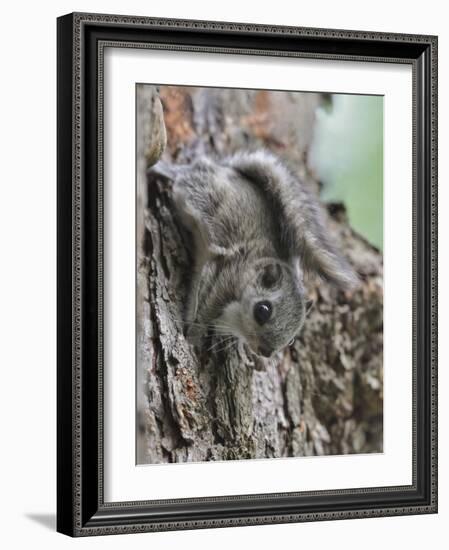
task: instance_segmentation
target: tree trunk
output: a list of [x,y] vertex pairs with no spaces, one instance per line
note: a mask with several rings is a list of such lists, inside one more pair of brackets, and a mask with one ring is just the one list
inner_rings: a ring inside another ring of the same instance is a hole
[[[382,376],[383,330],[382,255],[349,227],[343,204],[328,204],[328,224],[334,238],[360,275],[363,284],[354,293],[341,293],[321,282],[307,281],[308,291],[315,304],[296,343],[274,360],[253,359],[240,349],[232,349],[228,352],[212,350],[199,358],[184,337],[182,319],[192,261],[170,203],[171,186],[147,170],[159,157],[165,142],[164,126],[156,87],[138,86],[137,124],[138,170],[137,274],[138,425],[138,463],[154,463],[376,452],[382,451],[382,409],[383,385]],[[307,167],[307,153],[312,137],[316,107],[324,100],[322,94],[162,87],[159,91],[163,106],[167,141],[163,157],[170,162],[189,162],[201,155],[223,156],[241,149],[269,148],[284,158],[305,184],[318,193],[319,185]]]

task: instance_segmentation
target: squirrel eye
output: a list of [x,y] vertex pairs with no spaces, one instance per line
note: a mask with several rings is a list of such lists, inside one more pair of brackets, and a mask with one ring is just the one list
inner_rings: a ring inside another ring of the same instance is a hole
[[288,346],[292,346],[294,344],[295,340],[295,338],[293,338],[289,341]]
[[261,325],[265,324],[270,318],[272,313],[272,306],[270,302],[266,301],[262,301],[255,304],[254,309],[254,317],[258,324]]

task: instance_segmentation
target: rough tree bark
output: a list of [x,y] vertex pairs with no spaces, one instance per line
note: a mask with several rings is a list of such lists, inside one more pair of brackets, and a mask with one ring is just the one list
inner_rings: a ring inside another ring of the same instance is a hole
[[[334,237],[360,275],[363,284],[352,294],[338,292],[323,283],[308,280],[308,290],[315,303],[299,339],[275,360],[266,361],[250,357],[235,349],[228,352],[208,352],[199,358],[183,336],[182,313],[187,294],[191,261],[170,202],[170,186],[158,180],[148,169],[160,156],[166,138],[157,89],[151,86],[140,86],[138,90],[137,150],[138,190],[137,256],[138,296],[138,463],[174,462],[374,452],[382,450],[382,334],[382,255],[349,227],[343,205],[328,205],[328,223]],[[190,162],[199,155],[225,155],[244,148],[267,147],[281,155],[307,184],[318,193],[319,185],[307,167],[307,152],[312,138],[315,110],[324,98],[319,94],[297,94],[273,92],[162,87],[159,91],[163,106],[167,140],[163,158],[173,162]]]

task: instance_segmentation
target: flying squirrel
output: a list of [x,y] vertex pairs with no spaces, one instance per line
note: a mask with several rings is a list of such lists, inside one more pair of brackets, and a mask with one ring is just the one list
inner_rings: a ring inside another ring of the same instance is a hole
[[302,273],[310,272],[341,289],[348,290],[354,287],[358,280],[354,270],[334,246],[330,238],[317,200],[276,155],[264,150],[254,152],[242,152],[220,160],[202,158],[189,165],[170,165],[160,161],[151,169],[173,181],[173,201],[179,221],[190,235],[194,262],[189,295],[185,313],[186,336],[194,345],[199,346],[203,338],[212,331],[218,336],[233,337],[247,345],[255,355],[270,357],[291,343],[303,326],[308,307]]

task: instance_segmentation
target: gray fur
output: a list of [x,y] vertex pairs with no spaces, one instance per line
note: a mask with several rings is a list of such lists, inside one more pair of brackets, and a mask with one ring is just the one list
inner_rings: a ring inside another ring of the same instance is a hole
[[[189,166],[168,166],[159,162],[153,169],[173,181],[173,199],[182,225],[191,233],[195,263],[192,276],[190,296],[185,315],[189,338],[198,345],[209,330],[224,336],[232,335],[246,343],[254,353],[275,353],[287,345],[298,333],[304,321],[306,309],[302,274],[303,270],[314,272],[324,279],[343,289],[349,289],[357,279],[351,267],[336,251],[328,237],[318,203],[288,170],[276,156],[265,151],[241,153],[219,162],[203,159]],[[262,326],[254,319],[254,304],[266,300],[272,305],[272,317]]]

